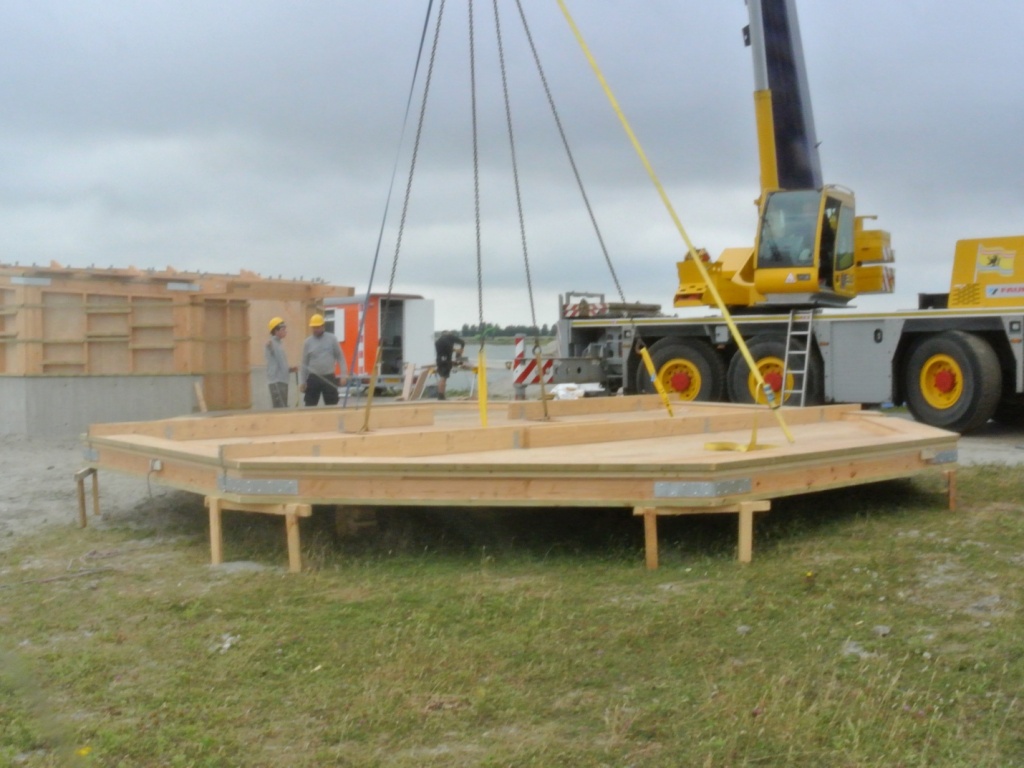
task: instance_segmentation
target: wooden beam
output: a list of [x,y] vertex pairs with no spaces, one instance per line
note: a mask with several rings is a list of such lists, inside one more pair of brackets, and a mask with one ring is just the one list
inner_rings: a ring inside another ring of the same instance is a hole
[[208,410],[201,383],[197,381],[194,384],[194,388],[198,409],[202,413],[208,412]]
[[[319,438],[308,442],[234,445],[224,447],[224,460],[236,460],[248,457],[284,455],[306,455],[342,457],[418,457],[463,454],[485,454],[492,451],[581,446],[631,441],[644,441],[634,452],[645,453],[644,445],[653,445],[656,439],[734,430],[749,430],[752,424],[751,410],[738,415],[721,411],[718,415],[666,418],[655,411],[598,421],[571,420],[554,422],[512,423],[502,426],[466,426],[464,422],[439,422],[438,428],[414,432],[382,432],[354,435],[340,435],[334,439]],[[701,463],[739,466],[745,464],[756,465],[770,460],[773,454],[769,451],[741,453],[708,451],[701,442],[690,446],[695,449]],[[832,451],[836,455],[848,455],[855,446],[843,442]],[[868,443],[874,452],[881,436],[873,428]],[[779,435],[778,444],[771,447],[783,450],[782,455],[793,455]],[[395,427],[412,426],[412,420],[404,424],[396,418]],[[889,435],[899,434],[890,429]]]
[[[664,406],[658,394],[622,397],[594,397],[575,400],[552,400],[547,402],[547,415],[551,417],[584,416],[597,416],[616,413],[664,413]],[[814,421],[840,419],[844,414],[860,412],[861,406],[854,404],[841,404],[809,408],[786,408],[786,421],[796,418],[799,424]],[[755,405],[701,403],[676,403],[677,408],[682,408],[680,415],[688,416],[687,409],[704,416],[712,416],[718,413],[734,415],[738,412],[758,413],[766,411],[765,406]],[[511,420],[542,420],[545,416],[544,402],[534,401],[514,401],[508,404],[507,418]]]
[[[162,419],[154,421],[95,424],[90,426],[88,437],[101,437],[115,435],[145,435],[179,441],[240,438],[245,437],[275,437],[313,433],[356,433],[361,429],[364,417],[363,409],[329,408],[292,409],[234,414],[197,415],[189,418]],[[413,406],[377,408],[371,414],[371,429],[431,426],[435,420],[431,406],[418,405]]]

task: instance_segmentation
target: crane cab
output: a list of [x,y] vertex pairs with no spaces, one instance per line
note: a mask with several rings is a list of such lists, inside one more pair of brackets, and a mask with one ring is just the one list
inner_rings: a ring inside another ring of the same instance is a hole
[[765,193],[760,212],[760,226],[755,246],[754,286],[768,303],[795,305],[842,306],[857,295],[857,281],[855,269],[855,215],[853,194],[831,186],[821,190],[774,191]]

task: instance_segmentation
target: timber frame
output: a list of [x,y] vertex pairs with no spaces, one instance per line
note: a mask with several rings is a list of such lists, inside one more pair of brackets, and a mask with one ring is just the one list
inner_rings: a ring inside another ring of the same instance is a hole
[[251,407],[251,369],[262,365],[269,318],[278,316],[297,329],[287,343],[292,359],[298,359],[308,316],[322,309],[325,299],[352,296],[353,288],[314,281],[275,279],[244,270],[236,275],[132,268],[73,268],[53,262],[48,266],[0,265],[0,377],[198,376],[202,378],[202,399],[211,410],[244,409]]
[[[318,504],[345,507],[397,506],[627,508],[644,520],[647,568],[657,568],[657,517],[668,515],[737,513],[739,522],[738,553],[741,562],[752,558],[754,513],[767,511],[775,498],[928,473],[942,473],[947,480],[952,508],[958,435],[911,421],[858,410],[858,406],[840,405],[783,409],[795,442],[788,443],[762,407],[719,404],[677,404],[674,419],[666,415],[657,396],[491,404],[487,427],[480,427],[476,404],[378,404],[367,416],[362,410],[327,408],[205,415],[148,422],[93,425],[85,437],[86,470],[110,470],[149,478],[151,482],[203,495],[210,510],[212,560],[222,559],[220,510],[229,509],[285,516],[291,571],[301,570],[298,520]],[[715,450],[730,442],[742,449],[759,423],[758,450]],[[84,525],[85,472],[79,474],[80,518]]]

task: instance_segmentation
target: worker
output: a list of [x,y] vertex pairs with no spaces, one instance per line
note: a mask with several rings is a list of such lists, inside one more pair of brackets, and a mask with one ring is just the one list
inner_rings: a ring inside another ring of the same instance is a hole
[[304,406],[317,406],[322,396],[325,405],[336,405],[339,400],[339,379],[337,372],[341,373],[341,378],[347,378],[347,367],[337,339],[334,334],[326,331],[324,316],[315,313],[310,319],[309,324],[311,333],[304,342],[300,372],[300,391],[304,393]]
[[451,373],[455,354],[455,347],[458,347],[458,357],[461,358],[465,347],[465,342],[453,332],[445,330],[435,341],[436,359],[436,370],[438,378],[437,393],[437,400],[445,400],[447,380]]
[[287,327],[285,321],[279,317],[273,317],[268,324],[270,339],[266,342],[265,349],[266,375],[273,408],[287,408],[288,400],[289,374],[296,371],[296,367],[289,367],[283,341],[287,334]]

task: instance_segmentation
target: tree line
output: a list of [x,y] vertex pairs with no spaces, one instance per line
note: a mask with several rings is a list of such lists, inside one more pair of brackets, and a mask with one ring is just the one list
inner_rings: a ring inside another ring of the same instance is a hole
[[518,335],[531,336],[549,336],[554,335],[554,328],[546,324],[539,327],[528,325],[511,325],[501,326],[491,323],[484,323],[481,335],[481,324],[463,324],[458,332],[461,338],[478,338],[482,335],[486,338],[495,337],[510,337]]

